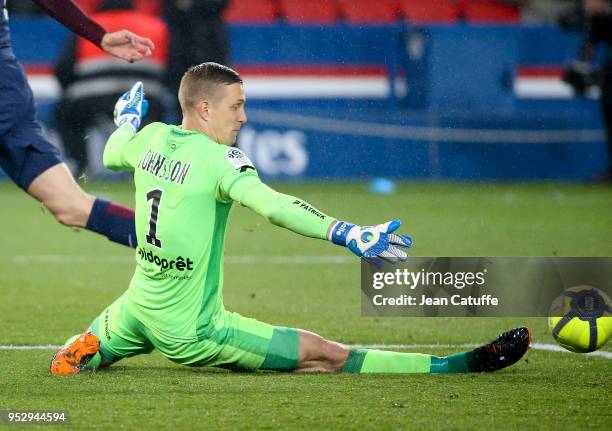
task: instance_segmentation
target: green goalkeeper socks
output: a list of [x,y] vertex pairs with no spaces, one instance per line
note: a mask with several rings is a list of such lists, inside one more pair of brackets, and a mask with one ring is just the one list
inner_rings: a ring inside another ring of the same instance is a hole
[[467,372],[471,371],[472,353],[468,352],[459,353],[443,357],[439,357],[425,354],[415,353],[402,353],[389,351],[358,349],[352,349],[344,366],[341,372],[354,373],[446,373]]

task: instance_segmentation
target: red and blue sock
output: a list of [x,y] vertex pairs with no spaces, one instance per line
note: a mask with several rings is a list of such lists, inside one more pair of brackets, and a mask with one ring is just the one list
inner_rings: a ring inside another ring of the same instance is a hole
[[86,227],[89,230],[105,236],[111,241],[131,247],[135,248],[137,244],[134,219],[135,215],[133,210],[101,199],[96,199],[93,205]]

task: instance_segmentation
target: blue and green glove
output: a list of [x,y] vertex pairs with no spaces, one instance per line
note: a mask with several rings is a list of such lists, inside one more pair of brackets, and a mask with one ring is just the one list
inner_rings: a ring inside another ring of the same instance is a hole
[[148,102],[144,97],[144,91],[142,82],[139,81],[133,85],[132,88],[121,96],[116,103],[114,111],[114,122],[119,128],[125,124],[129,124],[136,133],[140,126],[142,119],[146,114],[148,107]]
[[335,221],[332,225],[329,232],[329,239],[335,244],[347,247],[355,254],[368,262],[380,267],[384,261],[395,263],[399,261],[405,261],[409,255],[402,248],[410,248],[413,242],[410,236],[394,233],[399,228],[400,224],[400,220],[393,220],[383,224],[372,226],[359,226],[343,221]]

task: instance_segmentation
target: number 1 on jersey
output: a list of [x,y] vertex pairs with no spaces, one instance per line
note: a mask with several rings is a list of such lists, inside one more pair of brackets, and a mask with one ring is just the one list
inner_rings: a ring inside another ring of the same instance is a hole
[[155,189],[150,191],[146,194],[147,202],[152,200],[151,212],[149,222],[149,232],[146,236],[146,242],[158,248],[162,248],[162,243],[160,239],[156,237],[156,230],[158,217],[159,207],[163,191],[160,189]]

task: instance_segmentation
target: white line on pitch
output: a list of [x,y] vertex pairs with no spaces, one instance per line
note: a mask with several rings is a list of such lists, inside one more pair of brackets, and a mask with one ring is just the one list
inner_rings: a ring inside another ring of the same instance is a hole
[[[464,344],[381,344],[359,345],[350,346],[356,348],[379,349],[434,349],[438,348],[451,349],[470,349],[478,346],[481,344],[469,343]],[[0,345],[0,350],[53,350],[61,347],[60,345]],[[571,353],[558,345],[541,343],[533,343],[531,349],[535,350],[548,351],[562,353]],[[583,355],[587,356],[599,357],[607,359],[612,359],[612,352],[604,351],[596,351]]]
[[8,351],[15,350],[53,350],[58,349],[62,346],[56,345],[46,344],[48,345],[0,345],[0,350],[4,350]]
[[[349,255],[345,256],[339,255],[288,255],[286,256],[248,255],[225,256],[225,263],[232,264],[331,264],[359,264],[359,260]],[[134,256],[105,256],[83,255],[17,255],[12,257],[12,262],[16,264],[41,263],[46,264],[102,263],[127,264],[133,264],[135,260]]]

